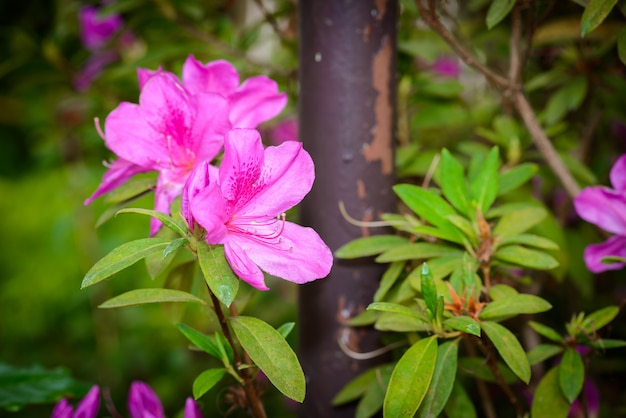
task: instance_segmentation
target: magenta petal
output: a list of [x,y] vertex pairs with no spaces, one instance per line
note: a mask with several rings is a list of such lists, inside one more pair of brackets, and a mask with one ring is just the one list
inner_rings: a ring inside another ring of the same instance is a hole
[[135,104],[123,102],[107,116],[105,123],[105,141],[108,147],[121,158],[143,167],[147,170],[156,170],[159,166],[159,161],[168,161],[168,149],[159,136],[146,122],[141,108]]
[[99,387],[96,385],[94,385],[78,405],[75,413],[74,414],[74,418],[95,418],[98,412],[100,404],[100,397]]
[[224,247],[226,259],[237,276],[259,290],[269,290],[264,281],[264,275],[257,265],[248,256],[245,248],[239,245],[242,241],[245,246],[246,242],[235,238],[228,241]]
[[203,161],[190,174],[184,187],[181,199],[181,210],[183,218],[187,221],[189,228],[193,231],[195,222],[191,210],[190,203],[195,196],[209,185],[210,181],[210,172],[211,164],[207,161]]
[[194,94],[202,92],[209,92],[218,93],[226,97],[235,91],[239,84],[239,76],[234,66],[230,63],[223,60],[218,60],[210,62],[205,65],[200,62],[190,55],[186,60],[183,66],[182,73],[183,84]]
[[72,418],[73,412],[73,408],[65,398],[59,401],[55,406],[51,414],[51,418]]
[[[258,244],[254,241],[247,243],[246,255],[264,271],[270,274],[298,284],[304,283],[325,277],[329,274],[333,261],[333,257],[331,251],[313,229],[297,225],[290,222],[285,222],[283,231],[276,245],[268,245]],[[245,237],[237,236],[237,242],[245,242]]]
[[213,160],[222,149],[224,142],[224,136],[231,127],[228,117],[228,103],[226,99],[218,94],[210,93],[200,93],[190,98],[190,104],[192,108],[194,120],[193,129],[190,135],[189,147],[193,150],[195,161]]
[[210,184],[204,189],[200,191],[190,200],[190,204],[192,215],[196,222],[206,230],[205,240],[211,245],[222,244],[225,242],[227,234],[226,222],[228,221],[230,215],[228,202],[223,196],[219,185],[212,175],[211,177]]
[[154,76],[163,73],[162,67],[160,65],[157,70],[152,70],[148,69],[140,68],[137,69],[137,73],[140,90],[142,90],[147,81]]
[[80,9],[79,14],[80,37],[85,48],[92,50],[97,49],[105,45],[121,27],[123,23],[121,18],[116,14],[101,18],[98,16],[99,12],[98,8],[91,6],[86,6]]
[[140,381],[136,381],[131,384],[128,403],[128,406],[131,418],[165,418],[163,408],[159,399],[152,389],[146,384]]
[[280,113],[284,108],[287,102],[287,95],[284,93],[279,93],[277,83],[265,76],[258,76],[247,79],[241,86],[236,93],[232,94],[229,98],[231,108],[230,115],[230,120],[234,127],[249,128],[256,128],[259,124],[272,118]]
[[605,187],[589,187],[584,189],[574,200],[574,206],[579,216],[585,220],[598,226],[609,232],[621,235],[626,235],[626,196],[620,193],[615,192]]
[[87,205],[89,204],[98,197],[109,192],[118,187],[132,177],[137,174],[148,171],[150,171],[146,169],[121,158],[120,158],[109,165],[109,169],[104,174],[102,182],[94,193],[89,198],[85,200],[84,204]]
[[613,263],[609,264],[601,262],[601,259],[608,256],[626,257],[626,237],[620,236],[613,236],[603,243],[590,245],[586,247],[584,254],[584,260],[589,270],[595,273],[598,273],[609,270],[616,270],[620,269],[626,265],[626,263]]
[[246,204],[252,197],[254,192],[251,190],[261,174],[264,155],[264,151],[259,132],[253,129],[233,129],[226,134],[224,155],[219,171],[222,193],[226,199],[236,202],[236,210]]
[[619,192],[626,192],[626,155],[623,155],[616,161],[612,168],[610,173],[610,177],[611,183],[615,189]]
[[184,418],[203,418],[202,414],[199,408],[194,400],[190,397],[186,399],[184,413]]

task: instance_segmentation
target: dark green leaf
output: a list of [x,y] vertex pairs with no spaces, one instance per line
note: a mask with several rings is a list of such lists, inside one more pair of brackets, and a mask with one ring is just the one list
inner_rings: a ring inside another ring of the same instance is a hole
[[282,336],[270,325],[255,317],[237,316],[230,318],[230,323],[237,338],[254,363],[261,369],[276,388],[286,396],[298,402],[303,402],[305,395],[305,376],[294,352]]
[[370,385],[372,383],[376,380],[377,368],[371,368],[357,376],[342,388],[340,392],[336,394],[332,401],[332,406],[338,406],[355,400],[362,396]]
[[208,336],[183,323],[180,323],[176,325],[184,336],[197,347],[201,349],[210,355],[214,357],[223,361],[225,365],[229,364],[228,358],[222,355],[218,347],[213,340]]
[[561,120],[569,111],[578,109],[586,96],[588,83],[586,78],[582,76],[578,76],[566,84],[555,93],[551,97],[542,116],[548,126],[552,126]]
[[583,13],[581,20],[581,36],[584,37],[598,27],[610,13],[617,2],[617,0],[590,0]]
[[178,290],[159,288],[147,288],[145,289],[137,289],[129,291],[106,301],[98,306],[101,308],[114,308],[153,303],[174,302],[187,302],[208,305],[205,301],[190,293]]
[[621,340],[609,339],[601,339],[603,338],[592,341],[592,345],[594,348],[602,350],[614,348],[618,348],[625,347],[626,345],[626,341]]
[[548,250],[558,250],[559,248],[557,244],[553,241],[543,237],[537,235],[531,234],[521,234],[509,237],[505,237],[504,239],[498,241],[498,245],[520,244],[537,248]]
[[225,359],[224,361],[225,365],[234,363],[234,357],[233,348],[224,335],[221,331],[215,331],[214,336],[215,345],[220,353],[220,358]]
[[427,331],[431,329],[430,324],[423,319],[420,319],[400,313],[394,312],[384,312],[379,317],[374,325],[375,329],[382,331],[405,332],[410,332]]
[[494,255],[496,259],[510,263],[534,269],[547,270],[555,268],[559,265],[558,261],[551,256],[543,252],[529,249],[518,245],[510,245],[499,248]]
[[188,232],[186,228],[182,225],[177,222],[171,217],[162,212],[147,209],[139,208],[124,208],[126,209],[119,210],[116,215],[126,213],[134,213],[141,214],[153,217],[157,219],[172,230],[182,237],[186,237]]
[[358,238],[342,246],[335,251],[334,255],[339,258],[350,259],[375,255],[379,254],[407,243],[407,239],[403,237],[395,235],[373,235],[373,236]]
[[482,320],[498,321],[507,318],[521,314],[527,314],[543,312],[551,309],[552,305],[545,300],[537,296],[528,294],[518,294],[495,300],[491,302],[480,312],[479,317]]
[[477,416],[473,402],[459,381],[455,380],[452,391],[444,409],[447,417],[462,418],[476,418]]
[[[465,373],[470,377],[494,383],[496,379],[488,363],[484,358],[474,357],[459,358],[459,370]],[[512,372],[510,368],[501,361],[497,361],[496,365],[506,384],[520,383],[518,377]]]
[[194,399],[198,399],[212,388],[222,379],[226,372],[224,369],[209,369],[197,376],[193,383],[192,390]]
[[420,242],[418,243],[411,243],[400,245],[386,251],[375,259],[376,262],[382,263],[408,260],[427,259],[435,257],[457,255],[462,255],[462,251],[456,248],[441,244],[427,243]]
[[381,301],[396,282],[400,275],[403,271],[406,263],[403,261],[391,263],[383,275],[381,279],[380,284],[373,298],[374,302],[378,302]]
[[431,319],[435,319],[437,304],[437,291],[434,280],[430,271],[428,267],[427,263],[423,263],[422,267],[421,276],[421,291],[428,310],[430,315]]
[[499,156],[498,149],[497,147],[493,147],[488,154],[475,178],[470,182],[470,189],[472,197],[480,211],[483,214],[491,207],[497,195],[498,187],[498,178]]
[[374,310],[378,311],[387,312],[397,313],[411,317],[421,320],[424,320],[423,316],[416,310],[403,305],[387,302],[375,302],[370,304],[367,308],[369,310]]
[[433,374],[437,356],[437,338],[433,336],[419,341],[403,354],[393,371],[385,397],[383,407],[383,416],[387,418],[410,418],[414,416],[428,390]]
[[498,187],[498,196],[506,194],[516,189],[527,182],[537,173],[538,169],[537,164],[528,163],[524,163],[510,169],[507,171],[499,174]]
[[212,293],[225,305],[229,307],[236,297],[239,285],[239,280],[232,270],[225,257],[223,246],[209,247],[205,241],[199,241],[197,247],[198,260],[205,280]]
[[563,342],[562,336],[556,331],[550,327],[533,321],[529,321],[529,326],[535,330],[539,334],[555,342]]
[[549,371],[540,381],[535,391],[531,408],[531,414],[532,418],[567,418],[570,408],[570,404],[563,395],[559,383],[559,365]]
[[448,326],[453,329],[460,331],[480,337],[481,333],[479,323],[474,319],[468,316],[453,316],[443,321],[443,324]]
[[615,306],[608,306],[592,313],[592,314],[586,316],[582,324],[583,329],[589,334],[594,333],[612,321],[616,317],[619,312],[619,307]]
[[498,240],[508,237],[515,236],[524,232],[541,222],[547,216],[547,211],[541,207],[538,206],[534,207],[527,207],[527,208],[504,214],[498,222],[492,232],[494,236],[496,236]]
[[295,322],[287,322],[279,327],[277,330],[282,337],[286,339],[293,329],[295,325]]
[[578,397],[582,389],[584,378],[584,366],[583,361],[576,349],[572,348],[567,348],[562,357],[559,369],[559,382],[561,391],[570,404]]
[[389,379],[390,375],[386,375],[385,382],[379,382],[377,379],[368,386],[357,406],[355,413],[355,418],[370,418],[377,414],[383,406],[385,392]]
[[418,417],[428,418],[433,417],[438,417],[444,408],[452,391],[455,380],[457,368],[458,350],[459,339],[455,339],[441,344],[438,348],[437,357],[432,379],[427,392],[417,414]]
[[455,208],[460,212],[467,215],[469,214],[469,189],[464,174],[463,166],[452,156],[448,150],[444,148],[441,153],[440,170],[440,180],[442,193]]
[[626,28],[625,28],[620,31],[617,39],[617,43],[618,55],[621,61],[625,66],[626,64]]
[[488,10],[486,18],[486,24],[489,30],[495,26],[507,16],[515,5],[516,0],[493,0]]
[[145,238],[125,243],[116,248],[96,263],[87,273],[81,284],[81,289],[99,282],[128,267],[152,253],[161,251],[169,245],[170,241],[166,239],[156,238]]
[[348,323],[351,326],[365,326],[374,324],[380,316],[380,311],[376,311],[372,310],[370,311],[366,310],[357,315],[349,320]]
[[489,295],[493,301],[500,299],[514,296],[518,294],[518,291],[514,288],[510,286],[503,284],[498,284],[490,287],[489,291]]
[[551,344],[540,344],[532,348],[527,354],[527,357],[530,365],[532,366],[539,363],[544,361],[562,352],[563,351],[563,347]]
[[505,362],[520,379],[528,385],[531,373],[529,364],[525,353],[521,345],[517,339],[508,329],[497,323],[488,321],[483,321],[480,326],[490,339]]

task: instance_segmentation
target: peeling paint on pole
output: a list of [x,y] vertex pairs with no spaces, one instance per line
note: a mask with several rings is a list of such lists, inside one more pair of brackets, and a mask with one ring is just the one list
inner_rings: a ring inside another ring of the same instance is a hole
[[[303,203],[301,209],[302,222],[315,228],[333,250],[358,237],[390,232],[386,230],[348,223],[339,210],[339,201],[343,202],[349,215],[360,221],[378,221],[381,213],[394,211],[395,200],[392,190],[393,176],[396,88],[395,84],[397,0],[308,0],[299,3],[300,51],[300,135],[306,149],[311,153],[316,165],[316,180],[312,190]],[[350,352],[363,353],[380,348],[379,334],[370,328],[352,328],[347,325],[349,319],[364,311],[371,300],[386,266],[376,264],[370,259],[355,260],[336,260],[329,277],[300,287],[299,306],[299,355],[307,380],[307,396],[299,411],[301,417],[319,418],[354,417],[354,405],[338,408],[332,408],[331,400],[347,382],[370,367],[383,361],[380,357],[362,361]]]

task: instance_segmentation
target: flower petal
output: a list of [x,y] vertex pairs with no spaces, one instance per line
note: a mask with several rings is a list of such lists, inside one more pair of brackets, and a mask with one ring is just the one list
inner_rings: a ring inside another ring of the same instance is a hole
[[145,383],[138,381],[134,381],[131,386],[129,393],[128,406],[131,418],[165,418],[163,408],[159,399],[152,389]]
[[102,182],[97,189],[89,198],[85,200],[84,204],[87,205],[89,204],[98,197],[109,192],[118,187],[132,177],[137,174],[144,172],[149,171],[143,167],[139,166],[121,158],[120,158],[109,165],[109,169],[104,174]]
[[265,284],[264,275],[255,262],[248,257],[246,250],[239,245],[241,241],[230,238],[225,244],[224,248],[225,252],[225,256],[229,264],[237,276],[259,290],[270,290]]
[[265,245],[250,239],[246,236],[240,235],[230,237],[231,242],[236,241],[244,251],[246,255],[263,270],[270,274],[292,282],[301,284],[325,277],[329,274],[333,261],[332,253],[328,247],[313,229],[289,222],[285,222],[283,231],[277,245]]
[[611,263],[609,264],[601,262],[602,258],[609,256],[626,257],[626,237],[620,236],[613,236],[603,243],[599,244],[594,244],[587,246],[584,252],[584,259],[588,269],[592,272],[597,273],[609,270],[617,270],[626,266],[626,263]]
[[195,161],[213,160],[222,149],[224,142],[224,136],[231,127],[228,117],[228,103],[226,99],[220,95],[212,93],[200,93],[190,97],[189,101],[193,115],[193,126],[188,145],[193,152]]
[[623,155],[616,161],[612,168],[610,173],[610,177],[611,183],[615,189],[619,192],[626,192],[626,155]]
[[288,96],[284,93],[279,93],[277,83],[266,76],[256,76],[246,80],[236,92],[229,96],[229,100],[231,108],[230,113],[230,120],[234,127],[247,128],[256,128],[259,124],[272,118],[280,113],[286,105]]
[[158,74],[159,74],[163,73],[162,66],[159,66],[157,70],[153,70],[141,68],[137,68],[137,75],[139,84],[140,92],[149,79]]
[[621,235],[626,235],[626,197],[621,193],[615,192],[605,187],[589,187],[584,189],[574,200],[574,206],[579,216],[585,220],[598,226],[609,232]]
[[225,225],[230,216],[228,203],[222,194],[218,183],[211,174],[210,185],[197,193],[194,197],[190,199],[190,206],[192,215],[196,222],[206,230],[205,240],[212,245],[224,243],[226,239],[227,229]]
[[98,385],[94,385],[85,396],[78,405],[75,413],[73,418],[95,418],[98,412],[100,404],[100,400],[99,396],[100,394]]
[[202,414],[199,408],[193,398],[189,397],[186,399],[184,413],[184,418],[203,418]]
[[218,60],[210,62],[205,65],[190,55],[186,60],[183,66],[182,73],[183,84],[194,94],[202,92],[211,92],[218,93],[226,97],[235,92],[239,84],[239,76],[234,66],[230,63],[224,60]]
[[191,210],[190,203],[197,194],[208,186],[210,182],[210,169],[212,168],[217,169],[206,161],[202,161],[192,172],[189,176],[183,189],[181,200],[181,212],[183,217],[186,221],[191,231],[193,232],[195,222]]
[[227,200],[236,202],[236,206],[235,210],[248,202],[253,196],[256,189],[255,185],[261,174],[264,156],[264,151],[259,132],[253,129],[233,129],[226,134],[224,148],[224,156],[220,166],[219,175],[221,188],[223,195]]
[[73,412],[73,408],[65,398],[63,398],[56,404],[51,414],[51,418],[72,418]]
[[158,160],[168,161],[169,157],[167,148],[152,128],[146,122],[141,108],[135,104],[123,102],[107,116],[105,123],[105,140],[107,147],[121,158],[140,166],[147,170],[155,170],[159,168]]

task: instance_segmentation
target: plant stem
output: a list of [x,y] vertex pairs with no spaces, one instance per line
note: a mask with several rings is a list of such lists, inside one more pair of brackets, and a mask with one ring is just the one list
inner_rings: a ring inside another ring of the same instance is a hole
[[[484,414],[486,418],[497,418],[494,406],[490,395],[486,385],[484,381],[478,378],[474,378],[476,385],[481,401],[483,408]],[[474,344],[467,338],[464,338],[463,341],[464,341],[470,357],[476,357],[476,352]]]
[[[253,379],[250,375],[247,369],[241,370],[242,361],[227,323],[227,320],[221,308],[220,302],[207,286],[211,299],[223,333],[233,350],[234,359],[237,372],[241,377],[243,381],[244,391],[245,391],[249,406],[255,418],[267,418],[263,405],[260,400]],[[246,364],[251,362],[246,352],[242,349]],[[231,304],[231,314],[237,317],[237,313],[234,308],[234,304]]]

